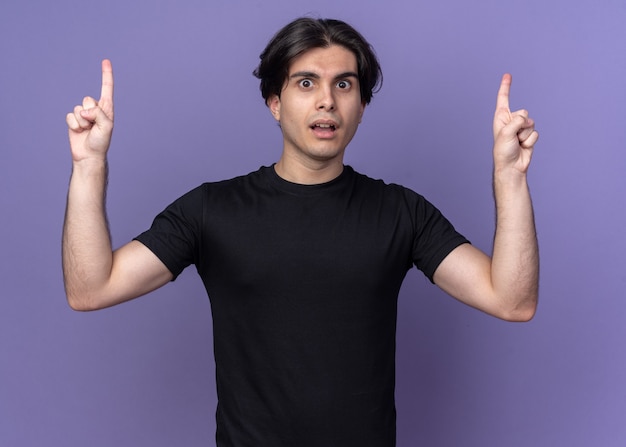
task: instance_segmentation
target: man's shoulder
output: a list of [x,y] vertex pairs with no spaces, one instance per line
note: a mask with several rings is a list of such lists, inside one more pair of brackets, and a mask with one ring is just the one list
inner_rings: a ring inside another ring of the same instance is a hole
[[380,178],[376,178],[366,174],[357,171],[353,168],[349,166],[346,166],[352,173],[357,184],[361,187],[369,188],[390,194],[395,194],[422,197],[411,188],[398,183],[390,182]]
[[258,169],[249,173],[226,179],[220,180],[210,180],[200,184],[178,197],[173,203],[173,205],[197,207],[201,203],[226,200],[232,199],[233,195],[239,195],[262,187],[268,175],[268,167],[263,166]]
[[269,175],[269,171],[272,167],[262,166],[258,169],[248,173],[229,178],[218,180],[209,180],[201,184],[189,192],[203,195],[214,192],[225,193],[229,191],[246,190],[244,189],[259,187],[267,183],[267,179]]

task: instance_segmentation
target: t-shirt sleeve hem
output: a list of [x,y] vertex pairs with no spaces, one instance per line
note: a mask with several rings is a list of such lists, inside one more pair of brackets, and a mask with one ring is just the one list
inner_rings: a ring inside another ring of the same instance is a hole
[[460,235],[450,240],[446,243],[440,247],[436,254],[432,257],[427,267],[423,269],[423,272],[430,282],[434,284],[434,280],[433,277],[437,269],[443,260],[455,249],[459,246],[466,243],[470,243],[467,239]]
[[183,269],[174,265],[174,263],[170,260],[169,260],[165,254],[160,252],[156,246],[152,244],[147,232],[145,232],[132,239],[141,243],[154,253],[157,258],[163,263],[173,276],[171,281],[175,281],[180,274],[181,274]]

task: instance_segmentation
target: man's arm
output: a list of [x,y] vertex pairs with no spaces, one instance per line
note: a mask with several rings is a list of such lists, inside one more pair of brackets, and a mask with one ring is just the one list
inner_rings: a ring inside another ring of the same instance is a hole
[[74,310],[93,310],[111,306],[142,295],[167,283],[172,277],[171,273],[153,253],[139,242],[134,241],[113,252],[106,216],[105,201],[107,178],[107,156],[113,128],[113,73],[110,61],[106,60],[102,62],[102,87],[100,101],[87,97],[65,118],[68,126],[73,165],[68,194],[62,245],[63,271],[68,302]]
[[538,135],[533,121],[525,110],[511,112],[509,108],[509,97],[512,78],[508,74],[503,77],[498,96],[493,126],[494,136],[494,164],[493,183],[496,208],[496,228],[493,251],[491,258],[469,244],[463,245],[452,251],[439,266],[434,275],[434,282],[448,293],[461,301],[496,317],[511,321],[529,321],[536,311],[538,296],[539,258],[532,203],[527,181],[527,172]]

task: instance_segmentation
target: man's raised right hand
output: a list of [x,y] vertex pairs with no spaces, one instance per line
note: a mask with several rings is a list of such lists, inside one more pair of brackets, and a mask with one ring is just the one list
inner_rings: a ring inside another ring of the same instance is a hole
[[85,97],[81,105],[77,105],[72,112],[67,114],[66,119],[69,131],[69,138],[73,161],[78,162],[92,158],[104,160],[110,144],[113,128],[114,109],[113,104],[113,73],[111,61],[104,59],[102,63],[102,80],[101,95],[98,101],[91,97]]

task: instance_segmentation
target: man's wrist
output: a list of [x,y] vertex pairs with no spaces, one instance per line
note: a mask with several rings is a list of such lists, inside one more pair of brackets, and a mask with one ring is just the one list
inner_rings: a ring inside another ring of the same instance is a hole
[[518,187],[527,185],[527,172],[520,170],[510,166],[500,167],[495,166],[493,172],[493,178],[494,184],[499,184],[505,186]]

